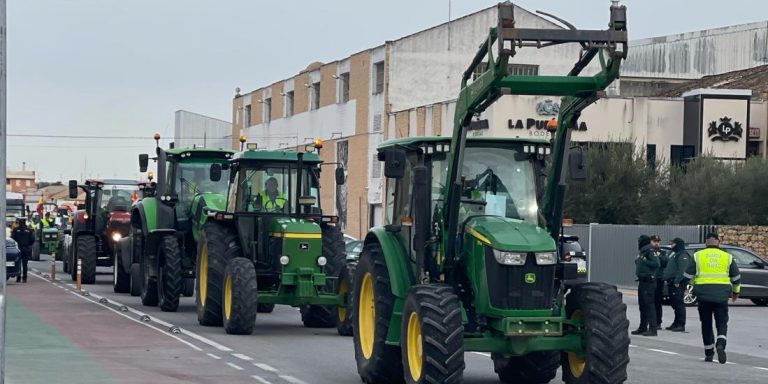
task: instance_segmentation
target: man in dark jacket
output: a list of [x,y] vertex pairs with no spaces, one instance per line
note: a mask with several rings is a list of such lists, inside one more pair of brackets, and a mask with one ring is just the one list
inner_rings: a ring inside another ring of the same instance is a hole
[[636,268],[636,274],[638,282],[638,297],[640,313],[640,324],[637,330],[630,332],[634,335],[653,336],[657,336],[657,321],[655,311],[654,299],[656,287],[656,272],[660,265],[659,259],[653,251],[650,237],[642,234],[638,239],[638,244],[639,254],[635,260]]
[[684,275],[691,257],[685,247],[685,242],[680,238],[675,238],[672,242],[672,251],[667,266],[664,270],[663,277],[664,281],[668,284],[668,292],[674,314],[674,320],[672,324],[665,329],[675,332],[684,332],[686,323],[686,309],[684,301],[684,297],[687,286],[687,280]]
[[17,243],[21,252],[20,258],[18,259],[21,264],[16,266],[18,273],[16,278],[16,282],[20,282],[27,283],[27,277],[28,261],[32,252],[32,246],[34,245],[35,239],[34,231],[26,225],[26,221],[24,218],[20,218],[18,227],[14,229],[11,236]]
[[656,318],[656,323],[658,328],[661,329],[662,323],[662,304],[664,285],[663,273],[668,264],[669,258],[666,251],[660,248],[661,237],[658,235],[653,235],[651,238],[651,243],[654,254],[659,258],[660,267],[656,271],[655,277],[656,283],[656,287],[654,297],[654,303]]
[[[741,278],[739,268],[733,260],[733,256],[719,248],[719,238],[717,234],[711,233],[706,236],[706,248],[695,253],[686,270],[684,277],[693,280],[694,292],[698,299],[698,307],[699,315],[702,326],[702,337],[705,350],[705,361],[712,362],[716,350],[718,357],[718,361],[722,364],[726,364],[726,355],[725,351],[727,339],[728,307],[728,300],[729,296],[735,303],[739,296]],[[717,334],[716,340],[712,330],[713,316]]]

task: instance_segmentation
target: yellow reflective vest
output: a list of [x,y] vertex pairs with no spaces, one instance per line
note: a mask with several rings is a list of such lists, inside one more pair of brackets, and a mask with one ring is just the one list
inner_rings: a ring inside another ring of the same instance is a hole
[[684,275],[687,278],[691,279],[694,286],[694,292],[699,298],[699,300],[715,302],[722,301],[726,301],[731,292],[736,293],[740,292],[740,282],[741,278],[739,270],[733,259],[733,256],[719,248],[715,247],[708,247],[697,252],[693,255],[693,259]]
[[285,194],[281,192],[278,192],[274,200],[270,199],[269,195],[266,190],[260,192],[262,199],[263,209],[268,210],[282,209],[285,204],[286,200]]

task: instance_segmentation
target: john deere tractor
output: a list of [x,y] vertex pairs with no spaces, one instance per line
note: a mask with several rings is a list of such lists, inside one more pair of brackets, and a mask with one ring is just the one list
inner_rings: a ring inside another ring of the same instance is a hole
[[[281,304],[299,307],[304,325],[308,327],[336,327],[340,335],[352,335],[346,300],[349,284],[343,236],[336,224],[338,217],[323,215],[320,204],[320,175],[321,161],[318,153],[298,151],[261,151],[250,149],[235,155],[228,165],[212,165],[211,178],[216,181],[226,177],[229,182],[228,199],[223,198],[203,209],[203,215],[207,217],[198,246],[196,299],[198,320],[201,325],[222,325],[228,334],[249,334],[253,331],[259,306]],[[343,170],[337,168],[336,181],[340,184],[344,182]],[[319,141],[314,148],[322,147]]]
[[[159,306],[162,311],[177,311],[181,294],[188,296],[193,295],[195,272],[195,257],[200,230],[208,217],[200,214],[208,205],[219,206],[226,199],[227,181],[209,181],[209,172],[211,164],[220,164],[228,161],[234,152],[230,150],[194,147],[163,149],[158,145],[156,149],[157,182],[147,186],[144,196],[131,210],[131,236],[121,241],[119,264],[114,277],[115,292],[129,292],[133,295],[141,297],[142,304],[146,306]],[[149,155],[143,154],[139,156],[140,172],[146,172],[149,159]],[[155,139],[159,141],[160,136],[156,134]]]
[[[575,264],[564,261],[561,244],[562,210],[567,178],[585,179],[584,154],[571,147],[571,134],[583,109],[598,99],[598,94],[619,76],[619,63],[625,58],[627,41],[625,7],[612,5],[608,30],[516,29],[512,4],[498,5],[498,21],[463,75],[452,137],[402,138],[382,143],[377,150],[387,178],[387,226],[372,229],[367,235],[354,278],[352,299],[355,356],[360,377],[367,383],[461,383],[465,351],[489,352],[500,381],[508,383],[544,383],[552,380],[562,365],[564,382],[614,384],[626,381],[629,343],[626,307],[616,287],[600,283],[570,283],[577,275]],[[466,138],[474,117],[506,94],[563,96],[559,117],[548,124],[553,140],[530,138]],[[521,76],[508,74],[509,59],[522,47],[542,48],[565,43],[579,43],[584,49],[568,76]],[[594,57],[600,57],[597,75],[578,76]]]

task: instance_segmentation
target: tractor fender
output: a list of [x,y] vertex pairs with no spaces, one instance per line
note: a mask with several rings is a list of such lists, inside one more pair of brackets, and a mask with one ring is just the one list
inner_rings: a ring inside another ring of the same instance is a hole
[[415,278],[412,269],[409,255],[398,233],[388,232],[382,227],[374,227],[368,234],[365,239],[364,246],[376,241],[380,246],[385,258],[389,274],[392,292],[396,297],[405,298],[411,285],[415,284]]
[[146,216],[144,203],[151,198],[145,198],[132,207],[131,212],[131,216],[130,221],[132,227],[141,229],[142,233],[148,233],[149,227]]

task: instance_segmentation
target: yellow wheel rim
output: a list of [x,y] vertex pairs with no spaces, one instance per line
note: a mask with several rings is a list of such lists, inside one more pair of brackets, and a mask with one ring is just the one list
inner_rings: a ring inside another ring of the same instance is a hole
[[200,269],[198,278],[199,282],[199,293],[201,304],[204,306],[206,302],[207,292],[207,285],[208,255],[208,251],[207,242],[205,242],[202,248],[200,258]]
[[358,312],[359,312],[358,321],[358,333],[363,354],[367,360],[372,356],[375,330],[375,309],[373,285],[373,279],[370,272],[366,272],[361,283]]
[[[568,352],[567,355],[568,359],[569,369],[571,373],[574,378],[580,378],[585,370],[586,364],[586,356],[582,357],[578,353],[574,352]],[[571,318],[574,320],[585,320],[582,312],[578,310],[575,310]]]
[[[338,294],[342,297],[344,297],[348,294],[349,290],[349,285],[348,280],[344,280],[340,282]],[[346,304],[339,306],[337,310],[339,322],[345,322],[347,315],[347,308]]]
[[414,312],[412,312],[409,317],[407,329],[407,350],[408,366],[411,376],[414,381],[418,381],[421,376],[422,372],[423,357],[422,356],[422,337],[420,323],[418,315]]
[[230,319],[232,304],[232,281],[231,276],[227,276],[225,280],[224,295],[224,314],[226,319]]

